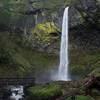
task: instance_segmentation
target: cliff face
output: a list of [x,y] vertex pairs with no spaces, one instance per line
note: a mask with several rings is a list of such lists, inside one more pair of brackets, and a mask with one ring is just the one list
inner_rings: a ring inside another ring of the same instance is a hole
[[[41,48],[48,51],[49,49],[52,52],[56,52],[54,51],[52,51],[55,47],[53,46],[54,42],[59,42],[61,30],[62,24],[62,20],[64,9],[65,7],[69,6],[69,33],[71,44],[70,43],[71,47],[70,45],[71,48],[73,44],[75,46],[78,48],[80,48],[80,46],[84,47],[85,46],[86,48],[89,47],[93,47],[93,46],[98,48],[100,43],[99,38],[99,24],[100,26],[99,17],[99,2],[98,2],[94,0],[80,0],[77,2],[71,3],[69,4],[68,2],[64,4],[63,1],[58,3],[61,5],[57,5],[57,3],[53,4],[52,5],[53,2],[52,1],[50,6],[49,4],[48,8],[46,5],[46,8],[39,8],[37,7],[38,10],[34,10],[36,11],[34,16],[35,20],[33,29],[35,29],[37,25],[41,23],[41,25],[45,26],[44,24],[47,22],[53,22],[54,24],[54,26],[51,25],[51,29],[52,29],[56,26],[58,31],[52,32],[49,32],[50,33],[52,34],[52,36],[48,35],[48,37],[49,38],[51,38],[51,41],[47,40],[50,42],[46,44],[50,44],[51,45],[44,46],[44,43],[42,47],[41,42],[40,45],[38,40],[38,46],[36,43],[37,48],[39,48],[41,51],[40,47]],[[58,41],[54,40],[53,42],[53,36],[55,36],[59,37],[58,40]],[[59,50],[59,47],[57,47],[57,43],[55,43],[56,47],[57,50]],[[37,41],[34,41],[33,45],[35,45],[36,42],[37,44]],[[32,13],[31,11],[30,16]],[[49,30],[48,28],[45,29]],[[86,47],[86,45],[87,45],[89,46]],[[34,34],[34,32],[31,33]],[[37,37],[39,38],[38,35]],[[38,31],[40,31],[39,29]],[[43,35],[45,35],[44,33]],[[56,34],[56,36],[54,35]],[[41,32],[40,33],[41,35]],[[48,31],[47,33],[48,34]]]
[[[9,2],[7,1],[1,0],[0,3],[1,12],[0,15],[0,30],[9,31],[15,33],[23,33],[30,41],[30,37],[32,41],[33,40],[32,44],[34,48],[42,49],[42,51],[47,49],[47,51],[49,50],[52,52],[52,47],[52,45],[54,49],[56,47],[57,50],[59,50],[59,43],[61,31],[62,24],[62,20],[64,9],[65,7],[69,6],[69,35],[71,43],[71,45],[76,45],[76,47],[87,45],[84,43],[89,43],[90,45],[92,41],[92,39],[89,38],[93,36],[93,41],[95,38],[95,40],[92,44],[92,46],[95,45],[99,47],[100,42],[99,39],[99,33],[100,27],[99,29],[100,23],[100,13],[99,15],[100,7],[100,1],[98,0],[76,0],[78,1],[70,0],[61,0],[63,1],[57,0],[59,1],[53,0],[40,0],[36,1],[32,0],[26,1],[28,0],[16,1],[10,0]],[[55,46],[53,46],[54,44],[55,42]]]
[[[98,25],[99,23],[99,15],[100,1],[98,0],[76,0],[78,1],[70,0],[61,0],[63,1],[57,0],[59,1],[53,0],[40,0],[36,1],[32,0],[26,1],[28,0],[17,1],[9,0],[9,2],[7,1],[1,0],[0,3],[1,12],[0,17],[0,25],[9,26],[7,27],[13,29],[11,30],[20,29],[21,31],[25,31],[25,30],[29,31],[29,29],[34,27],[39,23],[47,22],[50,21],[50,22],[53,21],[61,30],[62,19],[64,8],[68,6],[70,7],[69,12],[69,18],[70,22],[69,23],[71,28],[83,23],[85,19],[93,23],[92,21],[97,22]],[[2,26],[1,27],[2,29]]]

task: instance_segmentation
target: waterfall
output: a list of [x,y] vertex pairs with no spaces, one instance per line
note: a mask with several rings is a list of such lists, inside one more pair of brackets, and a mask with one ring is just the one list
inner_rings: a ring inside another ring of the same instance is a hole
[[65,8],[65,9],[63,17],[62,28],[61,44],[60,51],[60,63],[58,71],[58,80],[67,80],[65,81],[70,80],[69,77],[68,63],[68,11],[69,7]]

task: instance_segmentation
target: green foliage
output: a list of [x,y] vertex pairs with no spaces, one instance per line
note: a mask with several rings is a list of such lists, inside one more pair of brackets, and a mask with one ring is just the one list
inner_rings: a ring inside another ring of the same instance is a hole
[[100,64],[99,60],[100,62],[100,52],[88,53],[84,54],[86,53],[82,54],[82,53],[78,55],[76,53],[75,55],[73,51],[71,54],[71,62],[70,67],[71,65],[70,69],[71,67],[71,72],[74,73],[85,75],[90,73],[92,71],[97,68],[99,68]]
[[49,85],[43,85],[31,87],[27,90],[30,97],[31,95],[32,99],[33,100],[35,99],[36,100],[51,100],[56,97],[62,94],[61,89],[59,85],[51,84]]
[[100,68],[99,67],[97,68],[90,73],[91,76],[91,74],[97,77],[100,77]]
[[[62,5],[63,5],[66,0],[61,0],[63,1],[59,0],[38,0],[38,1],[33,3],[33,7],[36,8],[45,8],[43,7],[51,9],[53,8],[56,8]],[[69,0],[67,0],[67,1],[68,1]],[[49,4],[49,5],[48,6],[48,4]]]
[[12,58],[12,54],[11,56],[12,52],[4,49],[5,48],[0,48],[0,63],[3,64],[7,64],[12,65],[14,62]]
[[24,58],[28,60],[31,64],[35,66],[35,68],[36,72],[40,73],[44,73],[42,72],[45,71],[46,69],[46,71],[50,69],[50,68],[55,66],[56,64],[57,66],[58,61],[57,56],[53,55],[51,55],[41,52],[43,53],[34,50],[28,49],[23,50],[25,49],[21,50],[20,51],[20,52]]
[[[39,0],[35,2],[35,0],[32,5],[34,8],[45,8],[43,7],[51,9],[56,9],[56,11],[58,7],[59,8],[63,6],[71,5],[79,3],[79,0]],[[48,4],[49,4],[49,5],[48,6]]]
[[73,4],[77,2],[73,0],[33,0],[33,4],[32,2],[31,4],[29,0],[0,0],[0,23],[1,27],[3,25],[10,27],[11,29],[15,28],[15,27],[17,23],[21,23],[20,20],[22,20],[26,21],[27,15],[26,17],[25,13],[31,10],[29,9],[33,7],[35,9],[41,9],[45,8],[49,9],[47,12],[47,16],[50,16],[51,13],[56,12],[58,11],[60,7],[61,7],[61,8],[71,4]]
[[[17,45],[16,41],[13,37],[12,39],[12,35],[8,33],[0,33],[0,41],[1,39],[0,46],[0,76],[3,76],[1,77],[8,75],[8,77],[11,72],[9,71],[12,71],[12,75],[14,70],[14,74],[16,77],[16,75],[21,77],[22,76],[23,76],[29,73],[30,71],[31,73],[32,68],[31,64],[28,62],[29,61],[25,59],[19,51],[19,50],[23,50],[23,48]],[[6,70],[7,72],[9,73],[5,74]],[[15,38],[18,39],[20,38]]]
[[76,98],[74,100],[94,100],[92,97],[88,96],[79,95],[74,97],[70,97],[69,98],[65,100],[73,100],[73,98]]
[[20,77],[27,76],[31,74],[32,75],[34,75],[34,70],[39,73],[41,72],[39,71],[43,72],[43,70],[49,70],[49,68],[50,68],[56,64],[57,64],[57,57],[52,55],[49,55],[45,53],[41,53],[36,51],[31,48],[30,44],[27,44],[28,41],[30,41],[25,38],[27,37],[23,38],[25,37],[20,33],[11,33],[13,34],[7,33],[0,33],[0,77],[1,77],[5,76],[6,77],[10,75],[13,76],[11,75],[15,76],[13,75]]
[[13,28],[11,27],[14,27],[20,18],[24,17],[23,14],[27,9],[28,2],[26,1],[28,0],[1,0],[0,3],[1,7],[0,5],[0,23],[1,27],[3,25]]
[[80,4],[80,0],[66,0],[65,3],[71,5],[69,6],[74,6]]

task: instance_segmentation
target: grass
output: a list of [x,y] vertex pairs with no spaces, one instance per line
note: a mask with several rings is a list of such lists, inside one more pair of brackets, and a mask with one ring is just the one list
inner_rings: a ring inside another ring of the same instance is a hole
[[38,100],[50,100],[62,94],[61,89],[59,85],[51,84],[49,85],[42,85],[31,87],[27,90],[28,94],[32,97],[32,100],[35,100],[33,99]]

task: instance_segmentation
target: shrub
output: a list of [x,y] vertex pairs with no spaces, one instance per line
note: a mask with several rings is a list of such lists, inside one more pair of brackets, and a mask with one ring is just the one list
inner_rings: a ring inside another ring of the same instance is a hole
[[51,84],[53,85],[41,85],[28,88],[27,92],[31,98],[33,100],[51,100],[57,97],[58,96],[60,96],[62,94],[61,89],[59,85]]

